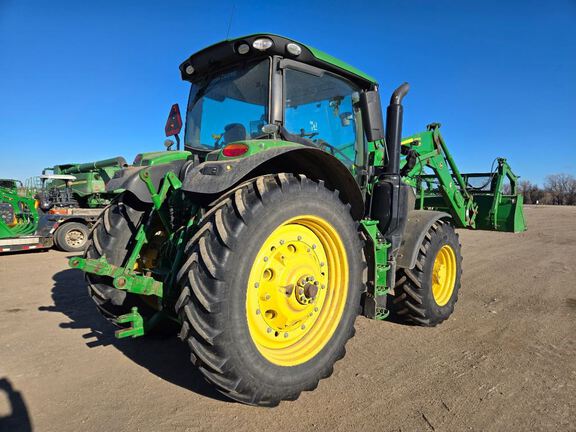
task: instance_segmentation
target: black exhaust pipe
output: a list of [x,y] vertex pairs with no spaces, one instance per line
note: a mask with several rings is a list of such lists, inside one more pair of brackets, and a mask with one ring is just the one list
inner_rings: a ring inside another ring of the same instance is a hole
[[414,206],[414,202],[410,198],[413,193],[410,187],[401,181],[400,168],[401,141],[402,131],[403,111],[402,100],[409,90],[409,83],[404,83],[393,92],[390,100],[390,104],[387,108],[386,129],[385,135],[386,139],[387,163],[379,175],[373,191],[371,216],[379,221],[379,230],[392,245],[391,251],[393,256],[400,244],[406,223],[409,208]]
[[385,136],[388,159],[388,163],[385,167],[383,173],[389,175],[398,175],[400,171],[400,152],[402,132],[403,112],[402,100],[406,95],[410,88],[409,84],[405,82],[394,91],[391,97],[389,106],[387,107],[386,130]]

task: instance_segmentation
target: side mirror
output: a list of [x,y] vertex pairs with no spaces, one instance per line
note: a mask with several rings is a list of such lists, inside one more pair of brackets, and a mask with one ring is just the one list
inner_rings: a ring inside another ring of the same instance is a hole
[[177,135],[180,133],[182,126],[182,121],[178,104],[174,104],[171,108],[165,127],[165,133],[167,137]]
[[385,133],[380,99],[378,91],[365,91],[360,94],[360,102],[362,114],[362,121],[368,142],[371,142],[384,139]]

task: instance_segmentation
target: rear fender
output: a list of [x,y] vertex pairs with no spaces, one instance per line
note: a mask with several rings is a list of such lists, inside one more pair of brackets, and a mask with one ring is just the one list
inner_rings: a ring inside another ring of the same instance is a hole
[[106,192],[112,192],[123,189],[132,193],[141,201],[147,203],[152,203],[151,195],[145,183],[140,177],[141,170],[147,170],[154,185],[157,191],[161,182],[167,172],[172,171],[178,175],[186,163],[186,160],[177,160],[172,162],[164,164],[149,166],[143,166],[129,167],[117,172],[114,177],[110,180],[106,186]]
[[341,199],[351,205],[353,218],[360,219],[364,213],[363,195],[355,179],[347,167],[335,157],[319,149],[299,146],[285,146],[269,149],[244,158],[215,161],[208,161],[196,166],[189,166],[184,169],[182,190],[200,194],[219,194],[248,179],[267,174],[273,174],[282,172],[299,174],[303,174],[310,178],[324,181],[329,187],[339,190]]

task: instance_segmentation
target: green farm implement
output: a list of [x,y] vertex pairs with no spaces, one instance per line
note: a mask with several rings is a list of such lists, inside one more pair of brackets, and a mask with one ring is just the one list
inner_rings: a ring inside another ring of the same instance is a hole
[[106,191],[106,184],[116,173],[127,166],[126,162],[122,156],[104,160],[79,164],[62,164],[44,169],[41,176],[30,181],[37,185],[31,189],[36,191],[39,202],[40,208],[44,214],[44,231],[49,228],[48,234],[52,236],[56,247],[62,250],[70,252],[83,251],[87,241],[89,231],[105,206],[122,191]]
[[[457,228],[519,232],[526,229],[515,177],[504,158],[488,173],[461,174],[442,137],[438,124],[430,124],[426,131],[402,139],[403,100],[410,87],[404,83],[393,92],[384,121],[377,82],[369,75],[314,48],[280,36],[261,34],[220,42],[194,54],[179,66],[182,76],[191,86],[185,121],[184,150],[138,155],[134,165],[121,170],[107,183],[107,191],[122,191],[102,213],[92,229],[84,257],[71,257],[70,266],[85,271],[91,297],[104,316],[119,326],[116,337],[139,337],[160,328],[177,326],[179,337],[190,346],[192,362],[209,382],[230,398],[253,405],[276,406],[281,400],[293,400],[332,373],[334,363],[345,355],[344,346],[353,333],[357,314],[379,320],[388,318],[413,325],[435,326],[452,315],[461,283],[461,254]],[[175,104],[166,125],[166,133],[180,143],[181,113]]]
[[69,206],[73,205],[84,208],[101,208],[109,204],[116,195],[115,191],[106,192],[106,183],[114,176],[116,172],[128,166],[125,160],[122,156],[104,160],[79,164],[62,164],[52,167],[44,169],[42,173],[44,176],[50,172],[54,175],[74,176],[73,180],[69,181],[52,177],[49,188],[44,187],[50,195],[51,201],[56,204],[61,203],[61,206]]
[[51,238],[44,236],[40,236],[36,233],[38,226],[40,217],[37,205],[37,201],[30,195],[26,193],[21,183],[16,180],[4,179],[0,179],[0,253],[23,250],[48,248],[52,246],[52,242]]

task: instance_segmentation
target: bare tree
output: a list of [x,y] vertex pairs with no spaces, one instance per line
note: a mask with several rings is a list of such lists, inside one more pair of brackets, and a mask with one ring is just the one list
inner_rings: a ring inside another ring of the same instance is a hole
[[545,191],[549,194],[552,204],[563,205],[572,205],[576,204],[576,180],[572,175],[561,173],[559,174],[553,174],[546,177],[545,184]]
[[541,204],[545,203],[545,193],[538,185],[525,180],[519,182],[518,187],[518,192],[523,195],[525,204],[535,204],[539,203]]

